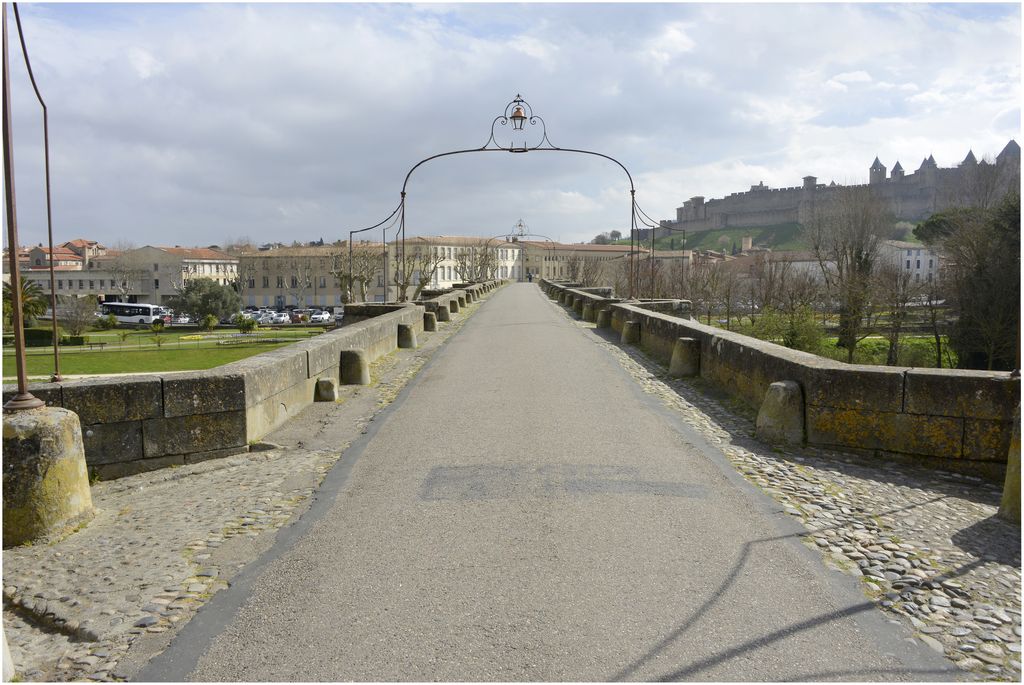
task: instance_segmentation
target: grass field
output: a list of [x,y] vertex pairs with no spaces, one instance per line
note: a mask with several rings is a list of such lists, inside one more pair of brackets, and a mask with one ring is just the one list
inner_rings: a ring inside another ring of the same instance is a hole
[[[170,347],[130,350],[77,351],[69,354],[61,354],[61,371],[63,375],[137,373],[172,371],[201,370],[211,368],[284,346],[290,343],[270,343],[217,347]],[[31,377],[49,377],[53,370],[53,356],[48,347],[43,353],[37,348],[26,355],[27,376]],[[14,376],[16,372],[13,354],[4,353],[4,377]]]
[[[162,372],[169,371],[204,370],[284,346],[322,332],[321,328],[296,328],[264,329],[242,339],[234,329],[222,329],[201,333],[193,328],[170,328],[159,334],[159,346],[152,331],[123,329],[90,332],[85,335],[89,343],[105,343],[104,347],[92,349],[87,346],[60,346],[61,371],[62,375],[77,375]],[[37,378],[48,378],[53,372],[53,347],[32,347],[26,349],[27,376]],[[5,379],[15,378],[16,370],[13,349],[5,345],[3,357],[3,374]]]
[[[716,229],[698,232],[686,231],[685,249],[715,250],[730,253],[735,245],[736,250],[742,249],[742,239],[750,235],[753,239],[753,246],[769,248],[775,251],[798,251],[809,250],[810,246],[802,236],[800,224],[793,222],[782,224],[752,227]],[[662,229],[657,233],[656,250],[683,249],[683,234]],[[904,222],[896,225],[894,237],[900,240],[919,243],[911,231],[912,225]],[[618,243],[629,244],[628,239]]]

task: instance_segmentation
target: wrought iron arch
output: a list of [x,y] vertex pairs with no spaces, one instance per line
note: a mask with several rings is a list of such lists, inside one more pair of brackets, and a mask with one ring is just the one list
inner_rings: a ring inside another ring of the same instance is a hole
[[[452,150],[429,156],[419,161],[410,168],[403,181],[399,204],[389,216],[375,225],[349,232],[349,272],[351,281],[352,263],[352,239],[355,234],[383,227],[382,233],[385,293],[385,301],[390,287],[388,280],[387,245],[386,235],[389,229],[395,226],[396,236],[401,238],[401,258],[405,260],[406,199],[409,182],[415,171],[428,162],[441,158],[465,154],[492,152],[503,152],[517,154],[532,152],[560,152],[585,155],[603,158],[612,162],[624,172],[629,182],[630,204],[630,240],[629,269],[630,299],[636,295],[638,272],[636,261],[639,243],[638,229],[640,225],[653,228],[657,225],[637,206],[635,182],[627,167],[614,157],[597,151],[554,146],[549,139],[544,119],[534,113],[530,104],[518,95],[505,106],[504,112],[493,119],[489,139],[481,147]],[[504,127],[509,127],[508,143],[503,143],[498,138]]]

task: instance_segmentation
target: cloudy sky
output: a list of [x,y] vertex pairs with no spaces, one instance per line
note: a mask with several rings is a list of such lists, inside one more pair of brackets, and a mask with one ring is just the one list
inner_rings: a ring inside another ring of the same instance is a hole
[[[655,219],[675,218],[675,208],[692,195],[719,197],[762,181],[773,187],[796,186],[807,173],[842,183],[864,182],[876,154],[890,168],[898,159],[910,173],[931,153],[942,167],[956,165],[968,151],[993,158],[1011,138],[1020,140],[1021,20],[1019,4],[924,5],[754,4],[317,4],[73,5],[22,4],[20,9],[36,77],[49,109],[55,240],[89,237],[107,244],[207,245],[245,237],[256,241],[333,240],[385,218],[398,202],[403,179],[414,163],[437,152],[482,146],[490,136],[491,122],[519,92],[545,120],[553,145],[599,151],[619,159],[632,172],[640,205]],[[407,234],[495,235],[509,230],[520,217],[537,233],[567,242],[588,240],[601,231],[629,228],[628,182],[619,167],[599,158],[555,153],[458,155],[421,165],[409,182]],[[23,245],[45,241],[41,122],[19,52],[12,56],[19,228]]]

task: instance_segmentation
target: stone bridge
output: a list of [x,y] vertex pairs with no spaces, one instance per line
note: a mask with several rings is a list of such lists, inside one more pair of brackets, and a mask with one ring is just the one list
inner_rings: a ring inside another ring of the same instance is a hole
[[[172,484],[142,473],[121,480],[149,484],[151,495],[213,506],[225,486],[197,462],[248,449],[269,437],[281,445],[252,467],[292,471],[266,487],[238,470],[235,488],[254,490],[247,521],[232,527],[214,520],[187,547],[192,577],[139,570],[139,592],[97,591],[96,597],[118,596],[108,613],[88,614],[93,647],[75,648],[66,668],[86,663],[97,679],[184,680],[883,680],[1015,679],[1020,675],[1019,526],[995,517],[1019,399],[1019,381],[1004,374],[862,367],[834,363],[696,323],[687,317],[686,302],[618,302],[610,291],[542,281],[534,284],[480,284],[415,305],[353,308],[366,319],[313,340],[207,372],[38,387],[39,396],[80,413],[90,465],[114,477],[177,463],[187,471]],[[386,408],[352,434],[347,418],[357,401],[327,402],[337,385],[365,381],[367,362],[430,337],[426,330],[478,300],[483,302]],[[44,564],[54,579],[88,540],[126,539],[112,554],[145,568],[152,538],[111,520],[47,549],[5,552],[5,609],[71,611],[35,588],[29,562]],[[305,467],[313,412],[332,457],[304,512],[259,536],[269,505]],[[106,507],[123,507],[125,489],[110,487]],[[84,589],[82,570],[68,574],[66,583]],[[99,587],[117,573],[94,573]],[[140,511],[133,528],[151,525]]]

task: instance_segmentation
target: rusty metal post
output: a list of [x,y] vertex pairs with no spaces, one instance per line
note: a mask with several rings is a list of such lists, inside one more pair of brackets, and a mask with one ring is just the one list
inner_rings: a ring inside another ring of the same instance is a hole
[[18,261],[18,241],[15,202],[13,146],[11,118],[7,7],[7,3],[0,3],[2,10],[2,84],[3,95],[2,116],[2,137],[4,168],[4,186],[11,283],[12,299],[12,326],[14,334],[15,354],[17,370],[18,393],[2,407],[8,411],[41,407],[45,404],[29,392],[25,368],[25,346],[22,311],[21,282]]
[[63,379],[60,373],[59,340],[57,312],[57,300],[54,267],[54,247],[53,243],[49,148],[48,127],[48,111],[35,80],[29,57],[22,27],[17,3],[12,3],[20,42],[28,74],[43,113],[45,181],[49,253],[50,257],[49,265],[50,294],[52,322],[52,335],[54,359],[54,372],[50,378],[50,382],[61,382]]

